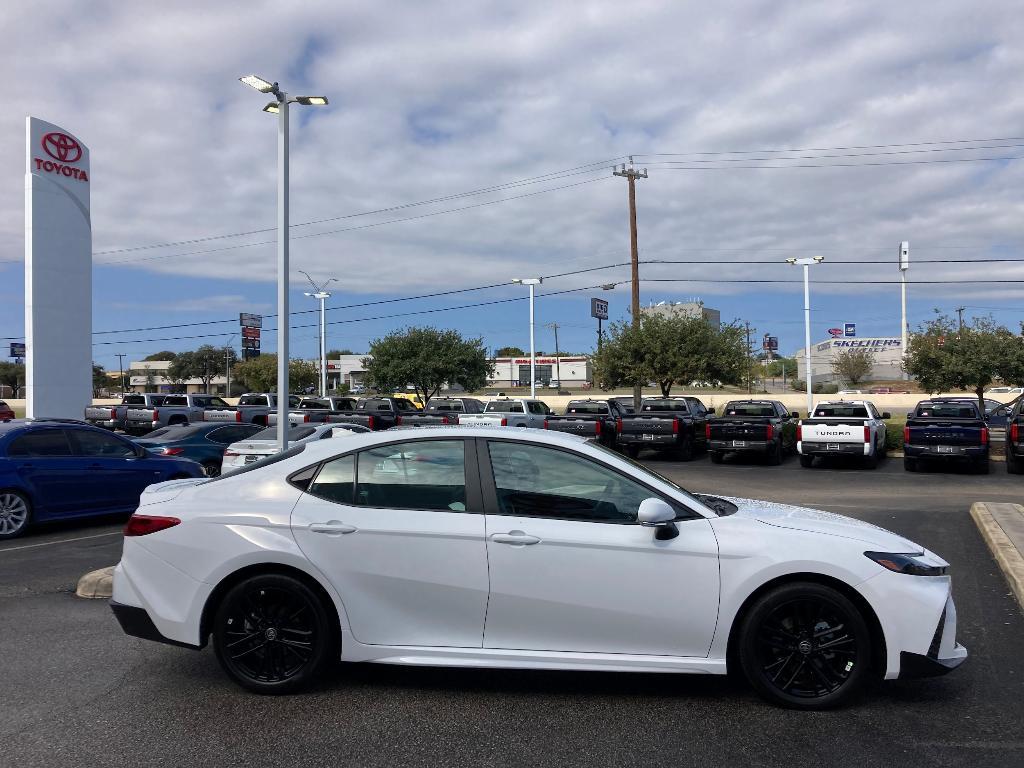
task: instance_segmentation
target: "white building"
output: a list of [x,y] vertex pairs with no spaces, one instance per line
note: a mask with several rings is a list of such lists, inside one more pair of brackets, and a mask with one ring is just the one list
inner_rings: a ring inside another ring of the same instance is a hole
[[[328,389],[338,389],[343,383],[351,389],[356,386],[365,384],[366,372],[362,361],[370,357],[366,355],[344,355],[339,358],[327,361],[328,373]],[[319,368],[319,359],[313,363]]]
[[[873,338],[838,338],[830,339],[811,345],[811,369],[814,382],[827,383],[842,383],[832,370],[832,363],[840,353],[855,349],[866,349],[874,355],[874,365],[866,380],[893,380],[902,378],[901,362],[903,354],[902,343],[900,337],[877,337]],[[805,350],[801,348],[796,354],[798,370],[797,379],[806,380]]]
[[641,308],[641,315],[659,315],[667,317],[680,316],[695,318],[703,317],[715,328],[720,328],[720,311],[715,309],[704,306],[703,302],[694,299],[686,302],[660,302]]
[[[547,386],[553,381],[557,381],[564,388],[582,388],[590,385],[592,378],[592,371],[589,358],[584,356],[538,356],[535,360],[535,374],[537,383]],[[494,370],[488,381],[488,386],[495,387],[530,386],[530,357],[497,357],[493,362]]]

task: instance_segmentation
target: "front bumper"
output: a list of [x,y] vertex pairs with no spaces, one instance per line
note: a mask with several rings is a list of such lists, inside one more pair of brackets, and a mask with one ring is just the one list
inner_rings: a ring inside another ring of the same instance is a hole
[[947,674],[961,665],[967,659],[968,653],[964,646],[956,642],[956,610],[950,595],[936,626],[930,645],[924,654],[905,651],[900,652],[900,679],[910,679],[939,676]]

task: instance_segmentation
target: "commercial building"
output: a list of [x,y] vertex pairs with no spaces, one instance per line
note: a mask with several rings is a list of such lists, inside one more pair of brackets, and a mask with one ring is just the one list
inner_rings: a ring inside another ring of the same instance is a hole
[[[547,387],[554,380],[563,388],[581,388],[590,386],[592,378],[592,370],[589,358],[585,356],[537,356],[535,360],[535,373],[537,383]],[[502,357],[493,360],[493,372],[488,381],[488,386],[495,387],[530,386],[530,357]]]
[[641,308],[641,315],[658,315],[666,317],[679,316],[694,318],[704,317],[714,328],[720,328],[720,310],[706,307],[698,298],[683,302],[659,302]]
[[[370,356],[364,355],[344,355],[339,358],[328,361],[328,389],[336,389],[346,384],[350,389],[365,384],[366,373],[363,361]],[[319,360],[314,364],[319,368]]]
[[[813,381],[817,383],[845,383],[833,372],[832,364],[840,353],[856,349],[866,349],[874,355],[874,365],[866,380],[893,380],[902,378],[901,362],[903,354],[902,343],[900,337],[876,337],[874,338],[833,338],[811,345],[811,369]],[[801,349],[796,354],[798,371],[797,379],[806,380],[805,350]]]

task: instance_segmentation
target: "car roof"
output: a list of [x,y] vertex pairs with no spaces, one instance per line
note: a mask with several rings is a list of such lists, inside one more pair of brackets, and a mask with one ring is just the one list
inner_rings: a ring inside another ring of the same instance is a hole
[[57,418],[36,417],[6,420],[0,421],[0,437],[16,431],[26,431],[36,427],[50,427],[69,426],[96,431],[108,431],[93,426],[82,420]]
[[[438,425],[406,430],[391,429],[367,433],[352,433],[351,438],[346,440],[346,449],[352,448],[361,449],[389,443],[432,438],[464,438],[471,437],[504,438],[532,442],[542,445],[560,445],[564,447],[577,447],[588,442],[587,438],[571,434],[531,428],[519,428],[511,429],[507,427],[458,425]],[[337,452],[337,444],[331,445],[330,439],[306,444],[304,455],[319,458],[321,453],[328,455]]]

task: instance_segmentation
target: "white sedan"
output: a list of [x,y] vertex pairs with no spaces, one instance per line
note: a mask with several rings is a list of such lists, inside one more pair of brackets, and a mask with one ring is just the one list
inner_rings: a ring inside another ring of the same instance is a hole
[[947,562],[921,547],[881,528],[830,513],[772,503],[691,494],[670,481],[592,442],[550,431],[439,427],[352,435],[348,439],[307,442],[221,478],[176,481],[149,486],[126,528],[122,560],[115,569],[112,608],[125,632],[198,650],[211,640],[225,672],[245,688],[265,694],[301,689],[337,660],[413,665],[724,674],[736,664],[762,696],[785,706],[814,709],[838,705],[856,693],[871,675],[892,678],[945,673],[963,663],[968,651],[956,641],[956,619]]
[[[243,440],[229,445],[225,451],[221,471],[225,474],[236,471],[278,452],[278,429],[276,425],[267,428]],[[289,430],[288,439],[289,445],[303,443],[361,432],[370,432],[369,428],[356,424],[337,424],[324,423],[292,425]]]

